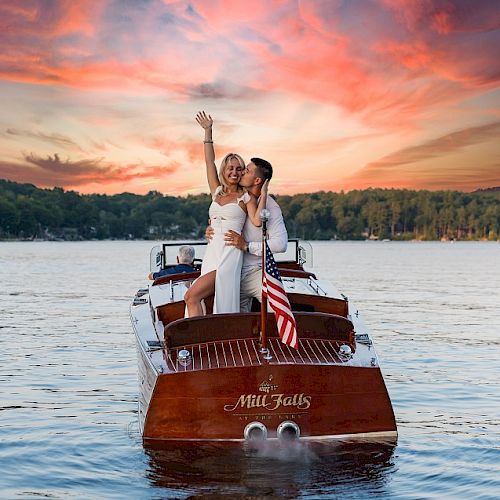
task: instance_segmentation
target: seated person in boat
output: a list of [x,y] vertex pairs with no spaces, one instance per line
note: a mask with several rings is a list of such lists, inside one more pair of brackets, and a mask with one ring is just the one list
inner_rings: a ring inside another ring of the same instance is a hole
[[191,272],[194,270],[193,264],[195,253],[195,251],[193,247],[189,245],[186,245],[179,248],[178,256],[176,257],[177,261],[177,265],[162,270],[158,272],[150,273],[149,274],[147,279],[154,280],[163,276],[168,275]]

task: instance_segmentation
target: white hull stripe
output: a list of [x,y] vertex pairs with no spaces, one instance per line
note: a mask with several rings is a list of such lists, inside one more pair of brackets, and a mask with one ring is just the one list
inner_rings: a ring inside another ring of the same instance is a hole
[[[372,440],[397,438],[398,434],[397,431],[380,431],[378,432],[359,433],[349,434],[328,435],[310,436],[303,436],[301,435],[298,441],[319,441],[340,440],[351,439]],[[245,438],[211,439],[185,438],[152,438],[144,437],[144,440],[153,441],[178,441],[201,442],[245,442]],[[279,438],[269,438],[264,441],[278,441]]]

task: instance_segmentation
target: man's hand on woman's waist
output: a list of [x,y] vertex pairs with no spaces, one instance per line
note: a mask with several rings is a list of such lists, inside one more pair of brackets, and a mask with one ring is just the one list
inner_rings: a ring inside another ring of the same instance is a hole
[[244,252],[248,251],[248,244],[245,240],[242,235],[238,233],[233,230],[230,230],[224,234],[225,245],[230,246],[234,246]]
[[214,235],[214,231],[213,227],[209,225],[210,226],[207,226],[205,233],[205,239],[209,242],[211,241]]

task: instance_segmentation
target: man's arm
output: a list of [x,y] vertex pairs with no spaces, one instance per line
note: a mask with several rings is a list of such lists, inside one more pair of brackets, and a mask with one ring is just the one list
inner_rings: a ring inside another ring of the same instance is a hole
[[[281,210],[277,203],[268,204],[270,216],[268,223],[268,246],[273,253],[281,253],[287,250],[288,236]],[[247,242],[242,235],[230,229],[224,236],[225,244],[239,248],[242,252],[248,252],[257,256],[262,256],[262,240]],[[207,227],[206,238],[209,239],[208,229]]]
[[174,274],[177,272],[171,268],[166,268],[168,269],[164,269],[157,272],[149,273],[148,278],[148,279],[153,280],[155,280],[163,276],[168,275]]
[[[281,210],[277,204],[273,204],[267,208],[270,212],[270,217],[268,223],[268,238],[267,243],[272,253],[281,253],[287,251],[288,235],[283,218]],[[262,241],[253,241],[248,243],[248,252],[257,256],[262,256]]]

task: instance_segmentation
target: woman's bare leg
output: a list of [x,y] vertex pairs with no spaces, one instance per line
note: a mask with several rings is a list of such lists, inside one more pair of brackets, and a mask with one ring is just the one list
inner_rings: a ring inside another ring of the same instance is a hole
[[204,314],[201,303],[202,300],[215,293],[215,283],[216,271],[211,272],[206,274],[197,279],[185,294],[184,298],[187,308],[189,317],[200,316]]

